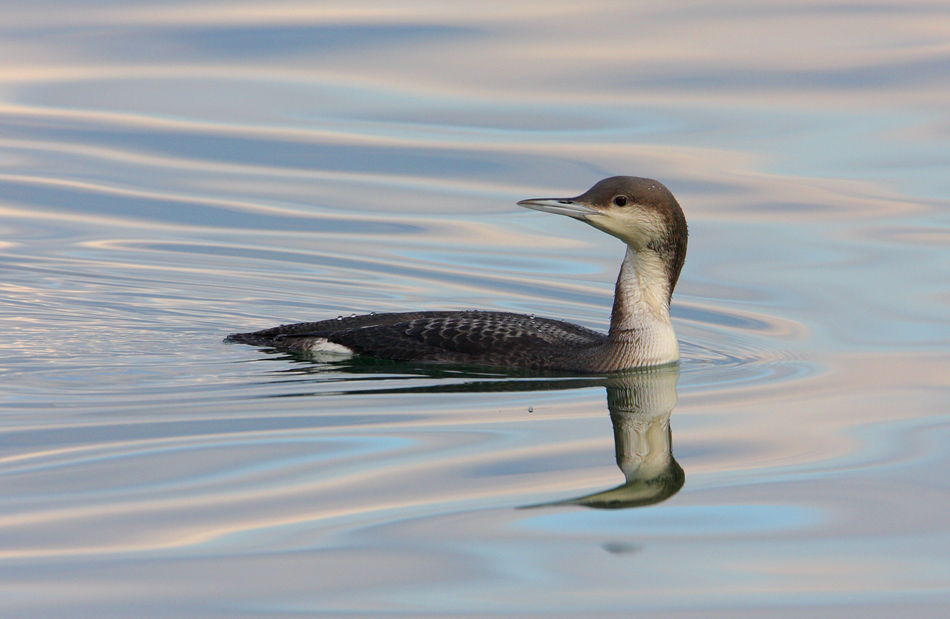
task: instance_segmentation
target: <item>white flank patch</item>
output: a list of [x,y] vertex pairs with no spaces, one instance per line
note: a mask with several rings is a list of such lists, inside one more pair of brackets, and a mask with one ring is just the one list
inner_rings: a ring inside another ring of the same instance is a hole
[[324,338],[316,338],[310,345],[308,350],[313,359],[340,360],[354,356],[354,351],[345,346],[331,342]]

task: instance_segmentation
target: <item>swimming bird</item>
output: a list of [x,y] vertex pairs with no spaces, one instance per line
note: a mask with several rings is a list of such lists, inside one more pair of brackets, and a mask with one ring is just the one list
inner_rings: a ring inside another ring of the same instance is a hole
[[285,325],[254,332],[230,334],[226,341],[312,354],[337,353],[419,363],[585,373],[605,373],[675,362],[679,359],[679,348],[670,317],[670,300],[685,260],[688,232],[684,213],[671,192],[657,180],[617,175],[600,181],[584,193],[572,198],[529,199],[518,202],[519,206],[575,218],[625,242],[627,248],[617,281],[609,330],[606,334],[560,320],[495,311],[430,311],[371,314]]

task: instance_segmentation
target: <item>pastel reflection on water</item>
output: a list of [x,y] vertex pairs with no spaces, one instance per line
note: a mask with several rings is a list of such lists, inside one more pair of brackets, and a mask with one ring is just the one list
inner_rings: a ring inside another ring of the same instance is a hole
[[[608,0],[451,3],[435,0],[251,3],[81,1],[0,2],[0,612],[6,617],[458,616],[831,617],[946,617],[950,592],[949,235],[950,90],[947,78],[950,4],[936,0],[785,0],[655,3]],[[671,310],[683,356],[678,377],[531,377],[350,363],[330,365],[219,343],[230,330],[367,312],[477,308],[553,317],[603,330],[622,249],[577,223],[521,212],[513,203],[530,195],[564,195],[614,173],[656,177],[673,190],[690,219],[690,254]],[[689,481],[663,501],[638,509],[586,509],[659,501],[678,485],[677,461]]]

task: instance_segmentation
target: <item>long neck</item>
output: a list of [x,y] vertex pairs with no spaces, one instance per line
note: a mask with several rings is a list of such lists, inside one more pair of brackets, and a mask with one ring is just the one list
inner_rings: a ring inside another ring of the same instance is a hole
[[608,345],[616,356],[614,362],[619,369],[672,362],[679,359],[679,347],[673,330],[669,312],[670,280],[667,266],[656,252],[649,250],[637,251],[628,246],[616,285]]

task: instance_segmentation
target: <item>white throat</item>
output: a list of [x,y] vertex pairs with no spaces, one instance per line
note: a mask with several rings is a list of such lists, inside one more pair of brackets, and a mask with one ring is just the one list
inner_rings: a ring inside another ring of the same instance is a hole
[[646,249],[638,251],[628,246],[617,282],[609,336],[612,341],[623,349],[628,348],[633,349],[620,353],[636,366],[659,364],[673,362],[679,360],[679,346],[673,329],[669,309],[670,287],[667,266],[656,252]]

